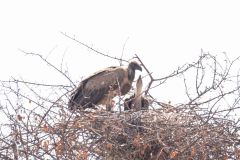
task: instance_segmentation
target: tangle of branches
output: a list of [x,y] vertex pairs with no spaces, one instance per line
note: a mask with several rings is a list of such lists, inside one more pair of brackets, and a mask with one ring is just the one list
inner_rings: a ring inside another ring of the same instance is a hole
[[[30,53],[21,51],[27,55],[35,56],[59,73],[68,80],[69,84],[46,84],[26,81],[23,79],[13,78],[7,81],[2,80],[0,91],[1,94],[0,113],[5,120],[0,124],[1,128],[0,133],[0,158],[9,160],[26,159],[157,159],[161,160],[168,159],[240,159],[239,119],[239,102],[240,98],[239,81],[239,74],[233,74],[233,66],[239,66],[239,59],[230,60],[225,54],[224,60],[220,61],[217,57],[202,51],[200,56],[195,62],[183,65],[167,75],[162,77],[153,77],[151,72],[138,55],[134,57],[140,62],[150,79],[143,95],[149,97],[150,103],[149,110],[134,111],[130,110],[126,111],[122,111],[108,112],[103,109],[73,112],[69,111],[67,105],[71,91],[78,85],[62,69],[57,67],[41,55],[36,53]],[[168,83],[170,79],[173,80],[182,80],[182,83],[185,87],[185,95],[188,100],[178,104],[165,103],[157,100],[160,98],[151,94],[151,90]],[[119,61],[126,61],[121,58],[113,57],[96,50],[95,49],[64,33],[61,33],[66,37],[91,50],[95,53]],[[123,108],[122,98],[119,96],[120,102],[116,104],[116,108]]]

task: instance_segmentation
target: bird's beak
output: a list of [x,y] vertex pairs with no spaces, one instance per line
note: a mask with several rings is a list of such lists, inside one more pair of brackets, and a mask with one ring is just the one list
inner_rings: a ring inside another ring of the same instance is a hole
[[138,77],[137,82],[140,82],[141,80],[141,75],[139,75],[139,79]]
[[136,70],[138,70],[142,71],[142,68],[138,63],[135,67]]

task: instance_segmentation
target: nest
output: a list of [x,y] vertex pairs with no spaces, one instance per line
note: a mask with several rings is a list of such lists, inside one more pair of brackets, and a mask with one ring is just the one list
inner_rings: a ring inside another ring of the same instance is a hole
[[239,142],[237,141],[238,133],[234,132],[234,123],[229,120],[220,119],[207,116],[201,116],[193,112],[181,112],[177,109],[173,107],[171,110],[162,109],[150,110],[143,110],[135,112],[130,110],[119,113],[111,113],[104,111],[100,111],[85,113],[79,113],[71,120],[67,124],[58,124],[55,128],[64,130],[65,134],[65,141],[72,142],[68,144],[69,152],[72,152],[72,149],[78,146],[77,150],[86,151],[79,156],[91,159],[101,159],[105,158],[110,159],[143,159],[141,160],[153,159],[222,159],[226,158],[233,159],[239,156],[238,149]]

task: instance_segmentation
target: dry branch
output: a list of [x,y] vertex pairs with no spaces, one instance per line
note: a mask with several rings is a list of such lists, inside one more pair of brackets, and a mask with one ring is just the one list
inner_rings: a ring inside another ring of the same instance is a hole
[[[168,75],[158,78],[153,77],[151,72],[140,58],[135,55],[151,78],[145,93],[150,95],[151,89],[155,88],[164,83],[167,84],[169,79],[175,79],[182,78],[189,101],[178,105],[172,105],[157,101],[158,97],[152,96],[151,105],[150,109],[135,112],[131,110],[110,112],[101,109],[95,110],[70,112],[67,108],[71,86],[76,86],[70,78],[64,74],[65,72],[58,68],[38,54],[24,52],[24,53],[39,57],[63,76],[69,80],[70,86],[55,84],[44,84],[15,79],[8,81],[1,81],[0,91],[2,98],[0,105],[0,113],[8,120],[0,125],[0,158],[5,159],[107,159],[157,159],[161,160],[168,159],[240,159],[240,153],[239,124],[240,118],[235,118],[235,113],[239,112],[239,85],[229,85],[229,83],[238,84],[238,75],[232,75],[232,65],[238,65],[238,58],[232,61],[225,57],[225,64],[218,61],[217,57],[202,52],[202,54],[196,62],[183,65]],[[94,52],[115,60],[122,60],[122,58],[117,58],[104,54],[73,38],[63,33],[61,33],[65,36],[94,51]],[[122,103],[124,97],[120,97],[118,102],[115,107],[118,108],[123,108]],[[48,90],[55,95],[50,97],[46,90]],[[153,82],[159,82],[159,84],[152,86]],[[196,75],[190,79],[189,75]]]

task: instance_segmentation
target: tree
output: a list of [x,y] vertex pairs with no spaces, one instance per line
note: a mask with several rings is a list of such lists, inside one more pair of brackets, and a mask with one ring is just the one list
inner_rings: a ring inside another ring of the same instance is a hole
[[[67,104],[71,92],[77,84],[68,76],[68,72],[61,69],[52,64],[48,59],[39,54],[21,51],[28,55],[37,57],[51,67],[69,81],[68,85],[45,84],[30,82],[20,79],[13,78],[8,81],[1,81],[1,96],[4,97],[1,101],[1,107],[0,114],[6,117],[6,122],[1,123],[0,142],[0,158],[5,159],[30,159],[34,158],[39,159],[203,159],[240,159],[239,123],[239,102],[240,98],[239,93],[239,74],[233,74],[234,66],[239,66],[239,57],[231,61],[224,53],[224,61],[220,61],[217,57],[202,51],[199,59],[195,62],[183,65],[168,75],[160,78],[155,78],[141,59],[136,54],[135,57],[142,65],[150,79],[147,87],[143,94],[150,100],[150,109],[139,111],[121,111],[109,112],[100,109],[92,111],[78,111],[72,112],[68,110]],[[181,80],[185,87],[185,93],[189,101],[179,104],[165,103],[158,101],[158,97],[151,95],[151,90],[168,83],[170,79],[173,80]],[[122,58],[112,57],[106,54],[102,53],[66,34],[61,33],[67,37],[91,50],[95,53],[122,62],[127,62]],[[125,97],[118,97],[119,101],[115,107],[122,108]]]

